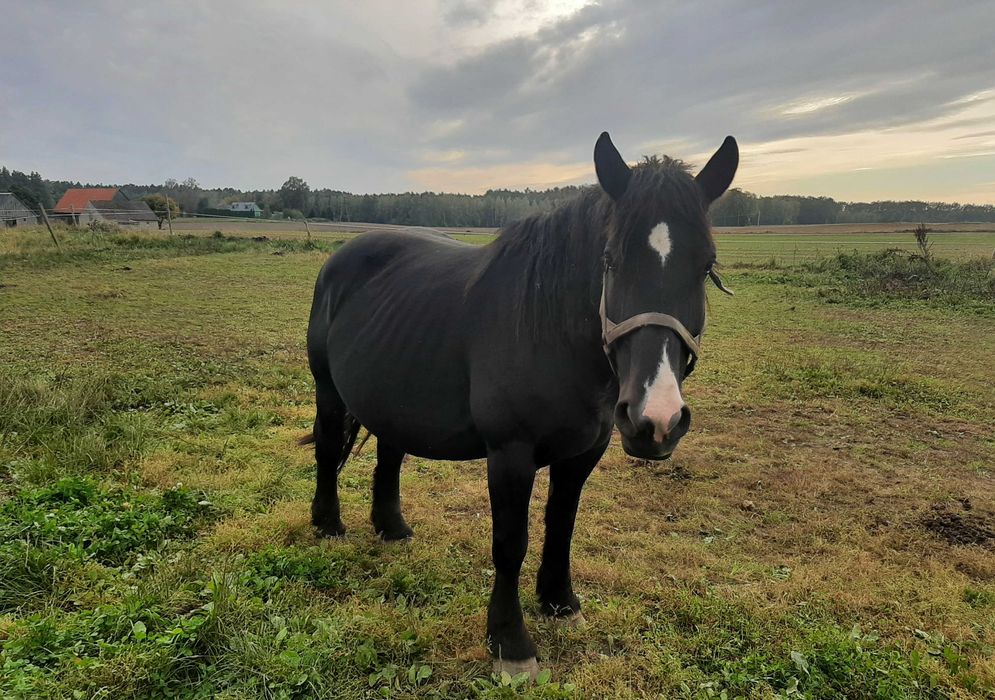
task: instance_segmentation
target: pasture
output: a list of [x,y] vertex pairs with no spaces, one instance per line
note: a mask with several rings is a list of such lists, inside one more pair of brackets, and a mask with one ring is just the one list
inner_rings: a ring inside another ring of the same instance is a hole
[[[625,697],[984,698],[995,692],[995,309],[987,300],[962,304],[947,298],[853,297],[832,268],[816,264],[839,251],[915,246],[902,230],[721,232],[717,237],[724,278],[736,297],[710,292],[710,318],[699,368],[685,386],[695,421],[673,460],[654,464],[631,460],[614,443],[584,491],[574,542],[574,585],[585,605],[586,628],[565,630],[539,618],[533,595],[547,479],[541,472],[534,497],[522,603],[548,673],[535,685],[492,677],[482,637],[492,575],[485,465],[407,459],[402,472],[402,502],[416,536],[412,543],[381,545],[368,523],[374,447],[369,443],[340,476],[345,539],[316,541],[308,521],[315,469],[311,451],[294,445],[313,420],[313,388],[303,348],[314,275],[346,233],[305,234],[252,228],[190,235],[61,232],[64,254],[55,253],[47,232],[35,229],[0,232],[0,696],[33,698],[262,697]],[[991,257],[995,235],[982,227],[936,227],[934,254],[950,258]]]

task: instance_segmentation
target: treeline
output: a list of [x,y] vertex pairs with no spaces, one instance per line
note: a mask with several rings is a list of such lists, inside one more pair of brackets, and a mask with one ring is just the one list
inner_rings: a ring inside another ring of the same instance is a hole
[[760,196],[733,188],[711,207],[713,224],[720,226],[830,224],[839,223],[885,223],[908,222],[943,223],[964,222],[995,222],[995,206],[937,202],[909,201],[843,202],[827,197],[784,196]]
[[[192,178],[182,181],[168,180],[162,185],[126,185],[122,187],[129,197],[138,198],[151,194],[164,194],[175,200],[183,212],[195,214],[223,208],[233,202],[256,202],[266,218],[298,218],[305,216],[312,219],[445,227],[499,227],[535,213],[554,209],[576,195],[580,188],[573,186],[537,191],[491,190],[481,195],[433,193],[357,194],[328,189],[312,190],[302,178],[290,177],[280,189],[242,191],[232,188],[204,189]],[[995,206],[917,201],[841,202],[828,197],[761,196],[733,188],[712,206],[712,221],[719,226],[831,224],[835,223],[954,222],[995,222]],[[50,208],[68,188],[84,186],[77,182],[43,180],[38,173],[26,174],[1,168],[0,173],[0,191],[12,191],[35,209],[39,203]]]
[[39,212],[39,205],[44,206],[47,210],[51,210],[53,202],[49,185],[36,171],[29,174],[17,171],[10,171],[5,167],[0,167],[0,192],[8,192],[13,194],[23,203],[36,212]]
[[365,194],[361,195],[331,190],[309,191],[302,201],[294,200],[277,191],[252,193],[257,203],[266,211],[282,211],[286,215],[302,214],[308,217],[337,221],[350,221],[425,226],[462,227],[498,227],[538,212],[551,211],[574,197],[580,189],[574,186],[540,191],[491,190],[482,195],[450,194],[439,193]]

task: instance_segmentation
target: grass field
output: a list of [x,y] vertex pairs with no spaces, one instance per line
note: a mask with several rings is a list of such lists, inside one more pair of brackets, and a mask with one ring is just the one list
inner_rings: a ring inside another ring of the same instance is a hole
[[[760,227],[727,227],[716,230],[722,259],[726,264],[735,263],[791,265],[812,261],[842,252],[878,250],[885,247],[914,251],[913,223],[854,225],[856,224]],[[995,251],[995,223],[959,223],[955,224],[931,224],[934,253],[938,256],[958,258],[992,256]],[[186,218],[174,223],[176,233],[203,235],[219,230],[226,235],[254,237],[263,235],[275,239],[300,239],[304,237],[304,224],[298,221],[254,223],[228,219],[198,219]],[[310,226],[316,239],[329,240],[348,237],[350,227],[360,230],[375,228],[375,224],[333,224],[312,222]],[[493,237],[493,229],[439,229],[457,238],[476,242],[486,242]]]
[[[696,421],[671,462],[637,463],[613,445],[585,489],[574,542],[574,577],[589,626],[563,630],[539,618],[533,593],[547,476],[538,478],[523,589],[527,619],[551,678],[539,686],[492,678],[482,641],[491,572],[485,465],[408,459],[402,473],[402,502],[417,536],[410,544],[384,546],[368,526],[373,450],[369,444],[341,475],[346,538],[318,542],[308,524],[314,458],[293,441],[310,428],[314,398],[304,353],[304,333],[315,273],[344,234],[318,234],[314,248],[289,231],[183,236],[64,233],[61,256],[43,231],[0,232],[0,696],[34,698],[539,697],[986,698],[995,691],[995,308],[984,300],[966,306],[945,299],[848,298],[839,278],[806,263],[846,249],[911,245],[911,233],[720,233],[718,246],[733,298],[710,292],[710,322],[698,371],[685,387]],[[992,256],[995,234],[976,231],[938,233],[935,252],[948,257]]]

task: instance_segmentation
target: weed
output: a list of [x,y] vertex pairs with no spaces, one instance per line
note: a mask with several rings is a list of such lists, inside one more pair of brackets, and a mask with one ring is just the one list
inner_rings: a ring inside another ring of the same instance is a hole
[[915,239],[920,256],[928,262],[931,258],[932,243],[929,238],[930,229],[924,223],[920,223],[914,230]]
[[161,547],[170,539],[190,538],[214,511],[202,495],[177,487],[158,495],[117,488],[105,489],[88,479],[66,478],[51,486],[23,490],[0,506],[0,563],[8,573],[0,586],[0,610],[16,609],[30,603],[38,596],[54,589],[65,572],[87,559],[111,566],[119,566],[135,558],[138,553]]

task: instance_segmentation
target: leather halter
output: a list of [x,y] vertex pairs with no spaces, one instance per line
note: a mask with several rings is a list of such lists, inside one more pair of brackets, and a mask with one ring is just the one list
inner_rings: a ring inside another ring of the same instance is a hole
[[667,314],[656,312],[646,312],[634,315],[617,324],[607,317],[606,304],[607,268],[604,274],[600,301],[599,312],[602,328],[602,339],[604,351],[614,372],[615,368],[611,353],[611,345],[620,338],[646,326],[656,326],[668,328],[676,333],[683,343],[689,354],[689,358],[685,376],[690,375],[696,365],[700,350],[701,334],[693,336],[677,318]]
[[[599,310],[602,329],[602,337],[603,349],[613,371],[617,374],[611,354],[611,345],[620,338],[646,326],[657,326],[667,328],[675,332],[682,341],[689,354],[689,358],[685,376],[690,375],[698,360],[702,335],[693,336],[675,316],[657,312],[646,312],[635,315],[617,324],[609,319],[606,312],[607,264],[603,273]],[[734,292],[726,286],[714,268],[709,267],[707,275],[719,290],[728,295],[733,296]]]

